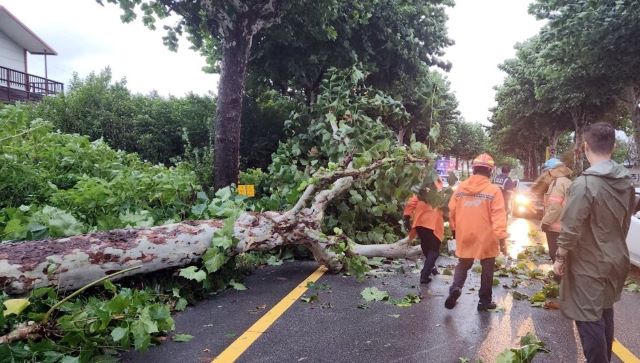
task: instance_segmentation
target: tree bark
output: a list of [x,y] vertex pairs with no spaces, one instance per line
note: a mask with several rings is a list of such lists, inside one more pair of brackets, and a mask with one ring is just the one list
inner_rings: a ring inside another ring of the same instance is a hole
[[640,101],[640,86],[630,86],[627,91],[628,94],[626,103],[628,107],[629,113],[632,123],[633,132],[632,139],[632,145],[629,156],[634,167],[640,165],[640,109],[639,105]]
[[214,130],[214,188],[219,189],[238,182],[239,166],[240,135],[242,104],[247,64],[253,35],[244,24],[234,26],[225,38],[223,44],[223,55],[215,121]]
[[240,2],[233,2],[237,12],[231,16],[222,10],[215,12],[216,6],[210,5],[207,9],[213,13],[209,15],[220,18],[220,28],[211,30],[222,34],[222,58],[221,71],[214,128],[214,188],[219,189],[238,182],[241,119],[246,73],[253,37],[257,32],[270,26],[278,21],[283,12],[281,8],[283,2],[278,0],[266,0],[259,3],[247,4]]
[[[64,290],[76,289],[116,271],[135,266],[142,265],[139,269],[120,275],[115,278],[190,264],[200,259],[210,246],[214,232],[223,226],[223,222],[218,220],[191,221],[149,228],[115,230],[107,232],[99,232],[59,239],[0,244],[0,286],[9,294],[24,294],[37,287],[56,286]],[[326,206],[336,197],[350,188],[356,178],[363,176],[393,160],[389,158],[376,161],[359,169],[348,168],[325,175],[316,176],[318,183],[308,186],[295,206],[285,212],[242,213],[234,223],[234,236],[238,242],[232,251],[227,252],[230,256],[249,251],[269,250],[279,246],[292,245],[302,245],[309,249],[317,261],[333,271],[339,271],[343,267],[340,257],[331,248],[338,243],[346,240],[345,236],[327,236],[320,232]],[[368,245],[350,244],[348,253],[367,257],[416,258],[422,255],[419,246],[412,246],[406,238],[393,244],[383,245]],[[412,159],[413,163],[425,160]]]

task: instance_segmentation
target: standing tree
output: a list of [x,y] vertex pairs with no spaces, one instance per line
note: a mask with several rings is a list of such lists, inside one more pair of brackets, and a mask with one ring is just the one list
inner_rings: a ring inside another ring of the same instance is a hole
[[537,0],[530,8],[530,12],[539,18],[549,20],[541,35],[544,42],[554,44],[554,51],[549,53],[557,63],[564,63],[563,68],[571,69],[585,80],[581,86],[586,91],[607,92],[608,96],[615,97],[625,106],[632,121],[636,152],[633,158],[636,164],[640,163],[637,152],[640,148],[640,80],[640,43],[638,39],[640,32],[640,2],[633,0],[604,1],[577,0],[572,2],[549,0]]
[[[163,39],[165,44],[171,49],[176,50],[178,42],[178,35],[187,32],[194,47],[198,49],[206,48],[220,70],[220,78],[214,129],[214,187],[217,189],[237,182],[239,169],[240,127],[246,71],[253,40],[255,34],[277,22],[290,2],[278,0],[199,0],[191,1],[169,0],[107,0],[107,2],[119,4],[124,13],[121,18],[125,23],[135,19],[138,8],[142,11],[144,24],[154,30],[156,21],[174,14],[180,17],[174,26],[164,26],[168,33]],[[103,0],[97,0],[101,5]]]
[[194,47],[208,58],[208,71],[221,72],[214,130],[214,169],[216,189],[237,182],[239,163],[240,122],[245,76],[287,95],[303,95],[309,105],[315,102],[323,75],[332,67],[347,68],[360,61],[370,73],[368,83],[394,96],[392,89],[400,78],[414,79],[422,75],[426,66],[437,65],[447,68],[447,64],[439,58],[443,53],[442,48],[453,43],[447,37],[445,6],[454,5],[451,0],[413,0],[400,3],[392,0],[372,1],[305,0],[297,1],[267,0],[199,0],[191,1],[167,0],[105,0],[120,5],[124,12],[123,21],[132,21],[140,10],[143,14],[143,22],[153,29],[157,20],[176,13],[180,18],[175,26],[165,26],[168,35],[163,40],[172,50],[177,47],[178,35],[187,32]]

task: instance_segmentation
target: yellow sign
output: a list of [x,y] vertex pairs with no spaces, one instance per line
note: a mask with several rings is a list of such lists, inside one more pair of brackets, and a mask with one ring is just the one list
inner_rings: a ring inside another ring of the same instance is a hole
[[550,151],[550,147],[547,146],[545,150],[545,160],[549,160],[551,155]]
[[254,197],[255,195],[255,186],[251,184],[247,184],[249,185],[238,185],[237,191],[239,195],[244,195],[248,197]]

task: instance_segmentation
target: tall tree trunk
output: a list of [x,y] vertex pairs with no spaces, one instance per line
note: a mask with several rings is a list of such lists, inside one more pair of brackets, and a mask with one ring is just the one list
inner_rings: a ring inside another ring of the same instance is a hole
[[238,182],[241,119],[246,71],[252,39],[252,34],[248,27],[237,25],[230,30],[223,44],[223,53],[221,74],[218,93],[217,106],[214,129],[214,188],[219,189]]
[[571,116],[574,126],[574,173],[579,174],[584,170],[583,151],[582,146],[583,148],[583,132],[585,124],[585,116],[583,111],[571,111]]
[[640,101],[640,86],[632,86],[627,89],[628,96],[626,97],[626,101],[632,123],[632,143],[630,149],[630,153],[629,157],[634,167],[635,166],[640,166],[640,109],[639,105]]

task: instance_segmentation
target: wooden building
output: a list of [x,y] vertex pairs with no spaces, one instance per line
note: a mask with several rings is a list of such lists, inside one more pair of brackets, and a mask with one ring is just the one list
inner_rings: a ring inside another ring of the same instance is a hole
[[[31,101],[38,101],[44,96],[63,92],[64,88],[62,83],[48,79],[47,56],[54,56],[58,53],[47,44],[5,8],[0,4],[0,102]],[[44,77],[35,75],[29,73],[27,53],[44,56]]]

